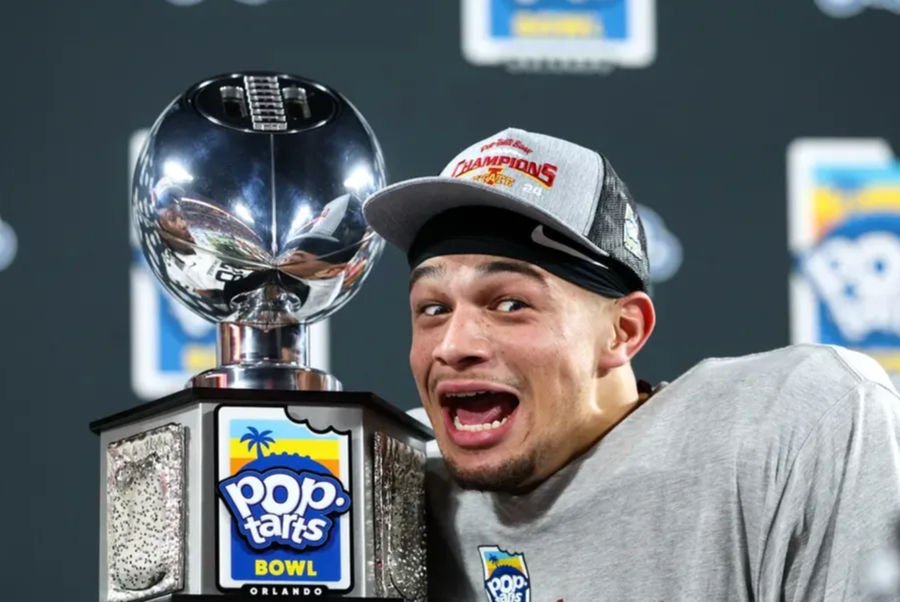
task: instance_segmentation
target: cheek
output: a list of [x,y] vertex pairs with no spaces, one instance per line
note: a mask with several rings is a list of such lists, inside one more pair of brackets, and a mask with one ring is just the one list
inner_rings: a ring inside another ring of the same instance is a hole
[[412,373],[417,382],[424,378],[431,362],[433,351],[433,343],[425,336],[414,332],[412,338],[410,347],[409,360]]
[[529,379],[534,389],[536,404],[535,413],[544,419],[539,421],[548,429],[552,429],[552,425],[566,422],[566,416],[570,416],[577,412],[578,407],[585,394],[587,383],[591,382],[595,372],[593,367],[594,357],[594,350],[589,343],[587,334],[582,332],[580,336],[565,336],[561,330],[553,334],[556,336],[533,340],[531,344],[523,348],[523,357],[529,354],[528,364],[534,367],[529,372]]
[[541,360],[557,369],[567,369],[567,366],[583,363],[587,353],[590,353],[589,342],[591,334],[587,325],[578,320],[564,318],[554,322],[542,333],[531,333],[526,337],[528,342],[523,349],[531,349],[542,356]]

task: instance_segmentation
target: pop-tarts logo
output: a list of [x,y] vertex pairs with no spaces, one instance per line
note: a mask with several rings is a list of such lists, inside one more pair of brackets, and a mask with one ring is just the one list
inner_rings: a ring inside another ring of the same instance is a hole
[[531,585],[523,553],[514,553],[503,550],[497,546],[480,546],[479,551],[484,573],[484,586],[489,602],[531,602]]
[[793,342],[813,342],[840,345],[866,353],[879,361],[896,383],[900,381],[900,162],[896,161],[889,146],[882,140],[807,140],[795,141],[788,153],[790,196],[790,246],[795,259],[791,285],[791,321]]
[[339,481],[330,477],[309,472],[298,472],[283,468],[275,468],[262,472],[248,470],[223,480],[218,485],[219,493],[231,511],[239,530],[249,545],[255,549],[266,549],[277,543],[298,550],[320,547],[328,541],[333,523],[332,517],[346,512],[350,507],[350,497]]
[[337,593],[352,590],[351,517],[353,504],[351,498],[350,433],[333,429],[316,430],[308,422],[294,420],[284,407],[221,406],[216,410],[218,521],[218,583],[222,589],[255,588],[273,585],[308,586],[312,591]]
[[463,0],[463,53],[470,62],[480,65],[502,64],[526,67],[543,64],[547,67],[584,70],[586,66],[622,67],[646,67],[655,58],[655,0]]

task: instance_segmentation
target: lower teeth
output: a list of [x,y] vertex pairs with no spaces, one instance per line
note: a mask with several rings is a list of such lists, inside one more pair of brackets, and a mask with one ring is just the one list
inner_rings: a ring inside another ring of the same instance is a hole
[[465,431],[469,432],[491,430],[498,428],[504,424],[508,420],[508,416],[503,418],[502,420],[496,420],[491,423],[466,425],[461,422],[458,416],[454,416],[454,425],[457,430]]

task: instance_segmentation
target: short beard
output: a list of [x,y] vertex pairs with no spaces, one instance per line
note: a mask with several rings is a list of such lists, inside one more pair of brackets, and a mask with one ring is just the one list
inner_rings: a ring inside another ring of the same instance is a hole
[[463,469],[453,462],[446,459],[446,464],[450,473],[462,488],[483,491],[514,493],[527,489],[526,482],[533,477],[536,471],[537,461],[532,455],[513,458],[498,466],[488,468],[472,469]]

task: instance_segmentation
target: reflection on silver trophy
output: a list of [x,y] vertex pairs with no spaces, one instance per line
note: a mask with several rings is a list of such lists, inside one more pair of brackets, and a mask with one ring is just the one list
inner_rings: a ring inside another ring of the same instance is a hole
[[337,378],[308,366],[307,324],[338,311],[357,291],[381,252],[383,241],[366,225],[361,202],[385,184],[384,164],[376,138],[359,112],[336,91],[310,80],[282,74],[237,73],[201,81],[174,100],[157,120],[136,165],[131,194],[133,216],[142,249],[155,275],[176,298],[200,316],[218,323],[218,366],[193,378],[184,392],[93,422],[102,444],[100,601],[205,600],[212,594],[238,600],[274,595],[287,600],[326,595],[357,599],[425,600],[424,445],[431,431],[370,393],[343,393]]
[[305,325],[335,312],[354,295],[380,253],[384,242],[365,224],[360,203],[385,183],[384,163],[374,134],[357,111],[337,94],[310,82],[275,76],[233,76],[204,82],[171,106],[156,123],[137,163],[132,194],[134,215],[141,246],[156,276],[175,296],[199,314],[220,324],[219,367],[195,378],[195,386],[258,387],[289,389],[339,389],[335,378],[308,368],[308,344]]

